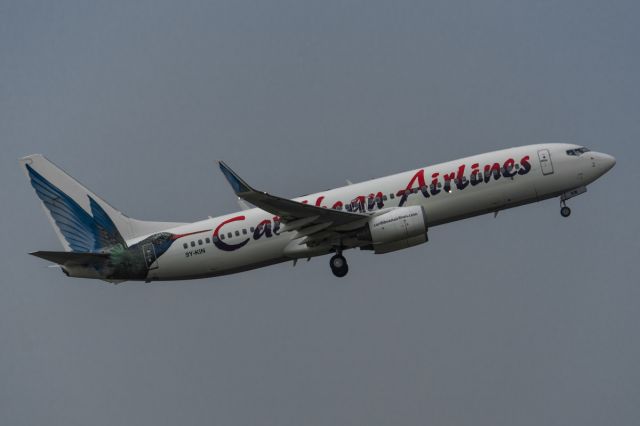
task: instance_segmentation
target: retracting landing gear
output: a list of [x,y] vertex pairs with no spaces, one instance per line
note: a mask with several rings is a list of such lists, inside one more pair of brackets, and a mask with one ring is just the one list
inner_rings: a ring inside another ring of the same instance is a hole
[[348,272],[348,265],[346,259],[342,254],[342,250],[337,249],[335,255],[331,257],[330,262],[330,266],[333,273],[336,277],[344,277]]

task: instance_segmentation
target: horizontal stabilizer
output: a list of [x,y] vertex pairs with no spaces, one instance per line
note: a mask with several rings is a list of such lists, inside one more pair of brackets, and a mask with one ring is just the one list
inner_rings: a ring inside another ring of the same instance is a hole
[[105,253],[91,253],[56,251],[39,251],[30,253],[32,255],[55,263],[59,265],[76,265],[97,264],[101,264],[109,259],[110,255]]

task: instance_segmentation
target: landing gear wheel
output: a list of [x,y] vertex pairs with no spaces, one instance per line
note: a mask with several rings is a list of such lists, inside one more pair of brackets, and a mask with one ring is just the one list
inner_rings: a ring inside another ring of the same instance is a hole
[[571,210],[569,207],[565,206],[564,205],[561,209],[560,214],[561,212],[561,216],[566,218],[570,216],[571,214]]
[[336,277],[344,277],[348,272],[348,265],[346,259],[341,255],[337,254],[330,258],[330,266],[333,273]]

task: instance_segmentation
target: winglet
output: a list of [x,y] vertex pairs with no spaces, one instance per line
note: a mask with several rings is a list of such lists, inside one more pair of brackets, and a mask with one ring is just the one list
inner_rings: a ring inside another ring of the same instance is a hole
[[223,162],[219,160],[219,166],[237,196],[250,203],[254,206],[281,218],[282,222],[299,226],[310,225],[317,221],[324,223],[328,222],[334,225],[345,225],[361,221],[368,220],[369,215],[352,212],[345,212],[302,203],[298,201],[271,195],[266,192],[255,190],[244,181]]
[[240,195],[238,194],[255,191],[253,189],[222,161],[219,161],[219,166],[222,172],[236,194]]

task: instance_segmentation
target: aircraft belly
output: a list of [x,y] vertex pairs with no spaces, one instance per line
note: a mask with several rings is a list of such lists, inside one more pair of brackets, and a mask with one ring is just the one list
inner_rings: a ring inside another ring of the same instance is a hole
[[148,280],[168,280],[185,279],[208,276],[222,275],[227,271],[236,270],[240,268],[250,268],[254,264],[262,264],[276,261],[282,257],[283,249],[289,241],[289,234],[261,240],[252,240],[245,246],[233,251],[225,251],[220,249],[212,244],[206,244],[201,247],[196,247],[197,250],[205,250],[201,253],[195,254],[195,250],[179,248],[173,249],[164,254],[160,260],[160,265],[158,269],[149,271]]
[[531,180],[525,177],[515,178],[502,178],[496,181],[492,181],[488,184],[482,183],[474,187],[469,186],[462,191],[454,189],[451,194],[444,193],[437,196],[423,200],[429,222],[435,224],[445,223],[462,218],[493,212],[535,200],[537,196],[535,188]]

